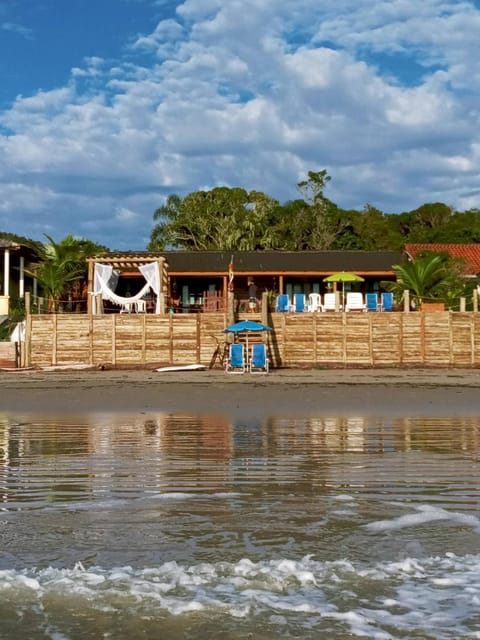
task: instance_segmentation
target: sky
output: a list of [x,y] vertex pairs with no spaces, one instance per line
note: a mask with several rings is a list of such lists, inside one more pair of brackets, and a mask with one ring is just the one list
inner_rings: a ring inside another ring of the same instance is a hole
[[460,211],[480,207],[480,66],[479,62],[480,0],[0,0],[0,230],[42,241],[46,233],[58,241],[70,233],[122,251],[146,249],[154,223],[153,214],[169,194],[184,195],[222,185],[262,191],[284,203],[300,196],[296,186],[311,171],[326,170],[332,178],[324,194],[342,208],[362,209],[368,204],[391,214],[411,210],[427,202],[443,202]]

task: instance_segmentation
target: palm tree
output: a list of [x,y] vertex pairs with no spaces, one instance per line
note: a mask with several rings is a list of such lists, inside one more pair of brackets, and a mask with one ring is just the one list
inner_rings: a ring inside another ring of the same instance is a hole
[[47,296],[49,312],[56,312],[59,308],[59,300],[66,294],[72,294],[74,288],[86,277],[86,257],[103,252],[106,248],[86,240],[78,239],[70,234],[58,243],[45,233],[48,242],[35,249],[39,259],[37,263],[32,265],[28,271],[29,275],[36,278]]
[[399,265],[393,265],[393,269],[396,275],[396,282],[382,282],[381,285],[387,290],[393,292],[397,301],[401,302],[407,289],[413,294],[411,300],[414,307],[419,308],[423,301],[447,301],[450,293],[454,288],[457,294],[461,287],[461,278],[450,267],[444,256],[437,254],[430,254]]

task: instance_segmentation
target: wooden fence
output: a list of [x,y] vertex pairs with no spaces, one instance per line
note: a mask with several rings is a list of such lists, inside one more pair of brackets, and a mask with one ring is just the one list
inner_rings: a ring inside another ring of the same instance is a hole
[[[265,333],[272,367],[480,367],[480,314],[473,312],[411,312],[371,313],[353,312],[349,313],[271,313],[266,320],[274,331]],[[222,354],[226,338],[223,328],[229,324],[227,313],[175,314],[167,315],[133,314],[89,315],[69,314],[29,315],[22,362],[28,366],[72,365],[76,364],[119,367],[150,367],[168,365],[203,364],[210,367],[218,345]],[[243,317],[261,321],[260,315],[248,314]],[[221,360],[217,358],[214,367],[221,366]]]

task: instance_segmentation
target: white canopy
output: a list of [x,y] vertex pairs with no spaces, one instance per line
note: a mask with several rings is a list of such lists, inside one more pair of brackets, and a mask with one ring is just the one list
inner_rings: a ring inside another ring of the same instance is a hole
[[118,272],[113,270],[112,266],[99,263],[95,264],[94,280],[92,293],[93,297],[92,312],[96,313],[96,296],[101,294],[103,300],[107,300],[117,305],[121,305],[138,301],[151,289],[156,294],[156,304],[155,313],[160,313],[161,306],[160,285],[160,274],[158,262],[152,262],[139,266],[139,269],[146,281],[146,283],[137,294],[127,297],[119,296],[114,292],[118,282]]

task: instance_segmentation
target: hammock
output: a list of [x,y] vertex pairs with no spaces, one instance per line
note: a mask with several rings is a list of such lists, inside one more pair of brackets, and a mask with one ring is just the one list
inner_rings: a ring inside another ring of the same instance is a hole
[[103,300],[107,300],[117,305],[130,304],[141,300],[146,293],[152,288],[157,297],[155,313],[160,313],[160,276],[158,262],[154,262],[139,266],[139,270],[145,278],[147,282],[137,294],[128,297],[120,296],[114,292],[116,286],[118,281],[118,272],[114,272],[112,266],[99,263],[95,264],[93,299],[92,309],[94,314],[96,313],[96,300],[95,296],[101,294]]
[[143,298],[143,296],[150,290],[150,286],[147,282],[140,291],[135,295],[126,297],[118,295],[112,291],[103,284],[101,292],[102,294],[102,299],[107,300],[117,305],[123,305],[123,304],[136,302]]

